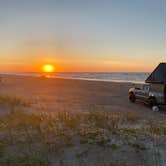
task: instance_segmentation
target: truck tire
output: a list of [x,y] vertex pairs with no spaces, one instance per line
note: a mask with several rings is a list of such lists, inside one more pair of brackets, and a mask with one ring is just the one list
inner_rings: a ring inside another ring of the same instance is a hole
[[134,94],[132,93],[130,93],[129,95],[129,99],[133,104],[136,100],[136,98]]
[[148,104],[149,102],[149,106],[152,108],[155,106],[157,106],[157,103],[155,98],[150,98]]

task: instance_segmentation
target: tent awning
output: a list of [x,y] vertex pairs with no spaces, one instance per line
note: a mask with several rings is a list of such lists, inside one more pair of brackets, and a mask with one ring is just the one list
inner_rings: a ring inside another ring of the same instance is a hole
[[148,83],[159,83],[166,84],[166,63],[160,63],[157,67],[149,76],[146,80],[145,82]]

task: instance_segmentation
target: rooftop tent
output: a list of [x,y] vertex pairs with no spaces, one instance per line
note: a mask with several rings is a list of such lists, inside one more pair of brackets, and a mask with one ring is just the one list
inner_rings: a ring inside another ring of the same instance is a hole
[[150,75],[146,80],[145,82],[148,83],[161,83],[166,84],[166,63],[160,63],[157,67]]

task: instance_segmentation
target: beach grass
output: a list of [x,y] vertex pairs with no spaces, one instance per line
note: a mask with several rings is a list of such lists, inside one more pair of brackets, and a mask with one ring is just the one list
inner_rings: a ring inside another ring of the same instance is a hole
[[[162,124],[154,125],[154,121],[148,121],[146,126],[143,129],[140,124],[145,120],[140,116],[133,113],[129,113],[122,114],[103,111],[76,112],[74,111],[55,111],[54,113],[38,112],[29,112],[21,109],[14,108],[11,112],[11,110],[0,116],[0,165],[4,165],[11,166],[15,165],[26,166],[34,166],[38,165],[42,166],[53,165],[50,163],[55,163],[51,156],[56,156],[61,153],[66,149],[74,148],[79,146],[83,146],[103,148],[108,148],[114,151],[116,151],[124,146],[127,146],[135,150],[146,150],[148,145],[143,142],[141,142],[143,137],[150,142],[154,136],[166,136],[166,127]],[[0,97],[0,101],[7,102],[11,105],[20,105],[27,106],[26,101],[18,98],[8,97]],[[83,158],[79,157],[79,161],[85,164]],[[61,165],[63,160],[59,161],[59,165]],[[86,150],[87,155],[90,151]],[[78,158],[78,154],[76,154],[76,158]],[[135,125],[137,122],[137,128]]]
[[0,95],[0,103],[5,103],[9,104],[12,108],[16,106],[20,106],[29,107],[30,105],[31,104],[27,101],[19,97],[15,96],[4,95]]

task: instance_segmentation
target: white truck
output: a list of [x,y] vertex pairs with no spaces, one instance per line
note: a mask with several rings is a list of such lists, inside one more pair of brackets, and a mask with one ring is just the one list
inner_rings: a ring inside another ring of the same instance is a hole
[[137,85],[132,88],[129,89],[129,99],[131,102],[135,102],[138,98],[138,100],[142,100],[143,102],[148,104],[153,108],[158,108],[159,105],[166,105],[166,63],[160,63],[155,69],[149,76],[145,81],[146,82],[145,84],[141,84]]
[[163,84],[138,84],[136,85],[135,86],[135,87],[129,89],[129,99],[131,102],[135,102],[136,100],[140,100],[152,107],[154,106],[165,105],[166,105],[166,86]]

